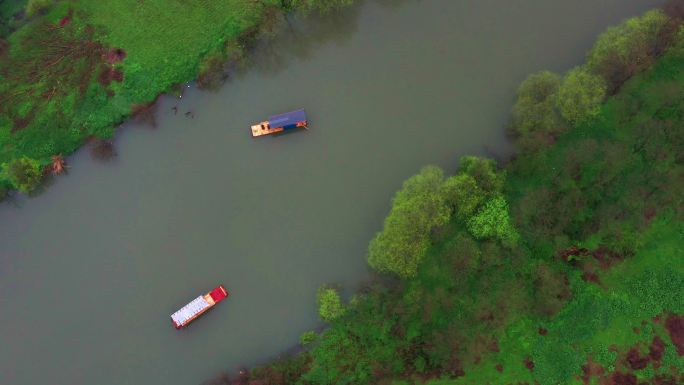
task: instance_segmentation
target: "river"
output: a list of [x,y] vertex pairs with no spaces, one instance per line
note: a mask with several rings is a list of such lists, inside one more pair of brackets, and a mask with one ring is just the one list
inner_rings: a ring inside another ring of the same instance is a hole
[[[196,384],[224,370],[260,363],[296,345],[300,332],[321,326],[316,316],[315,291],[320,284],[335,282],[350,292],[369,275],[365,262],[366,243],[379,228],[400,183],[427,164],[438,164],[453,173],[462,154],[509,154],[504,128],[517,86],[530,73],[544,69],[563,71],[579,63],[599,32],[609,26],[658,4],[653,0],[380,0],[347,10],[331,20],[296,22],[276,41],[257,50],[254,68],[235,78],[215,93],[188,88],[182,99],[163,97],[159,105],[156,130],[136,123],[124,124],[116,138],[117,158],[107,163],[92,161],[86,149],[69,158],[69,175],[57,178],[46,192],[32,199],[21,198],[0,205],[0,385],[51,385]],[[249,125],[270,115],[302,107],[309,112],[310,130],[256,140],[249,137]],[[168,314],[220,283],[225,284],[232,296],[181,332],[173,329]]]

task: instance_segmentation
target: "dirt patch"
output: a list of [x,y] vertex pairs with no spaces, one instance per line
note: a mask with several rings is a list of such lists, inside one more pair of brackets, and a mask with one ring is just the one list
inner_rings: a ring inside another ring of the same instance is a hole
[[586,364],[582,366],[582,370],[583,374],[581,378],[585,385],[590,385],[592,377],[599,377],[599,378],[603,375],[605,371],[603,367],[596,363],[594,363],[590,356]]
[[535,366],[533,361],[528,356],[523,362],[524,365],[528,370],[533,371]]
[[637,385],[637,378],[634,374],[628,373],[615,372],[609,377],[609,381],[605,385]]
[[124,60],[127,55],[126,51],[121,48],[113,48],[108,51],[104,54],[104,58],[108,63],[113,64],[121,61]]
[[548,334],[548,330],[542,327],[541,326],[538,330],[538,333],[543,336],[546,336]]
[[650,358],[649,356],[641,356],[637,348],[633,348],[627,353],[626,360],[630,367],[634,370],[638,370],[645,369],[648,365]]
[[654,364],[662,359],[663,353],[665,348],[665,344],[663,340],[658,336],[654,336],[652,341],[649,347],[649,356],[654,362],[655,360]]
[[501,364],[497,364],[495,367],[495,369],[499,372],[503,372],[503,365]]
[[677,352],[680,356],[684,355],[684,316],[678,316],[672,315],[665,321],[665,327],[672,341],[676,348]]
[[594,272],[588,271],[586,271],[582,273],[581,278],[586,282],[590,282],[598,284],[600,284],[600,279],[598,275]]
[[26,128],[30,123],[33,117],[29,115],[29,116],[22,118],[15,118],[12,130],[13,133],[22,129]]
[[115,68],[109,67],[105,67],[98,76],[98,82],[105,86],[109,85],[112,81],[121,82],[123,81],[123,73],[119,70]]

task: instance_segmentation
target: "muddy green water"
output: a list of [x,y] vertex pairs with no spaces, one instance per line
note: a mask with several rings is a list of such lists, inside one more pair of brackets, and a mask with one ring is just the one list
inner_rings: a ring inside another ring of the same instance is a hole
[[[195,384],[225,370],[262,362],[295,345],[300,332],[320,326],[315,314],[315,288],[324,283],[338,283],[352,291],[367,275],[365,248],[387,212],[393,192],[423,165],[434,163],[453,171],[461,154],[505,154],[509,151],[503,130],[517,85],[527,74],[543,69],[564,70],[580,62],[597,34],[607,26],[657,5],[655,0],[388,0],[356,7],[330,21],[299,24],[257,56],[258,66],[213,94],[190,88],[180,101],[169,96],[161,101],[155,130],[127,123],[116,139],[118,158],[105,164],[90,160],[87,150],[70,157],[71,170],[40,197],[0,205],[0,385],[50,385]],[[224,283],[233,296],[182,332],[174,330],[168,314],[219,283]],[[310,116],[310,130],[273,138],[251,139],[247,127],[266,116],[305,106]],[[192,109],[194,120],[182,115]]]

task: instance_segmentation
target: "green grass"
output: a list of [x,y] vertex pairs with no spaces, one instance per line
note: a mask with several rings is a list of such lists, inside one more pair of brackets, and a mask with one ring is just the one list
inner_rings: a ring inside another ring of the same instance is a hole
[[[109,138],[113,134],[114,126],[131,115],[135,107],[151,102],[161,93],[170,92],[175,85],[196,79],[204,61],[224,57],[227,50],[239,50],[246,34],[257,31],[268,10],[279,9],[280,2],[275,0],[228,0],[220,1],[198,0],[159,0],[153,1],[121,0],[92,1],[64,0],[54,2],[47,12],[24,21],[24,25],[8,37],[9,48],[0,64],[0,165],[8,165],[12,160],[27,156],[47,165],[54,154],[70,154],[89,137]],[[111,65],[105,61],[108,50],[122,48],[127,54],[123,61]],[[98,77],[110,69],[122,72],[124,81],[98,82]],[[0,15],[13,14],[25,4],[11,1],[0,7]],[[12,187],[6,174],[0,171],[0,185]],[[68,14],[71,20],[61,27],[58,23]]]

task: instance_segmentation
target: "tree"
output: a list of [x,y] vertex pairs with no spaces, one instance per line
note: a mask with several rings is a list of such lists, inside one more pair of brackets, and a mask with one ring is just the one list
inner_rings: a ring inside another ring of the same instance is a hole
[[522,137],[540,133],[542,134],[555,135],[563,131],[564,125],[560,118],[556,106],[556,99],[560,88],[561,80],[560,76],[549,71],[545,71],[531,75],[520,85],[517,95],[517,99],[512,112],[513,116],[512,127],[516,134]]
[[566,74],[560,87],[557,101],[559,110],[564,118],[571,123],[580,123],[591,119],[597,116],[606,94],[606,87],[605,82],[600,76],[592,74],[582,67],[576,67]]
[[478,186],[487,194],[494,194],[498,193],[502,190],[505,180],[505,173],[497,170],[496,164],[493,160],[472,156],[465,156],[460,159],[459,173],[464,173],[473,177],[476,181]]
[[321,319],[327,322],[331,322],[338,318],[345,313],[346,310],[336,289],[325,287],[321,287],[318,291],[317,296],[318,312]]
[[405,278],[413,277],[430,244],[430,232],[437,227],[445,224],[449,219],[449,208],[446,204],[442,195],[443,171],[437,167],[428,165],[421,172],[405,181],[402,188],[395,196],[391,210],[384,222],[383,230],[374,237],[369,246],[368,262],[371,267],[381,272],[393,273]]
[[517,243],[518,235],[511,222],[508,210],[508,203],[503,197],[498,196],[487,201],[480,211],[467,222],[468,229],[474,237],[481,239],[494,238],[502,241],[504,244],[511,245]]
[[39,161],[26,157],[22,157],[17,159],[13,159],[9,164],[5,164],[5,167],[8,178],[13,186],[24,193],[29,193],[36,189],[41,181],[41,173]]
[[659,40],[661,33],[668,23],[668,18],[662,10],[653,10],[639,17],[632,18],[617,26],[607,29],[599,38],[588,54],[587,61],[587,69],[593,73],[600,75],[607,83],[609,93],[614,94],[623,83],[638,71],[648,67],[653,61],[658,52]]
[[447,178],[442,187],[444,199],[447,205],[449,205],[453,212],[460,220],[465,220],[472,215],[485,198],[485,193],[479,187],[476,180],[470,175],[464,173]]

